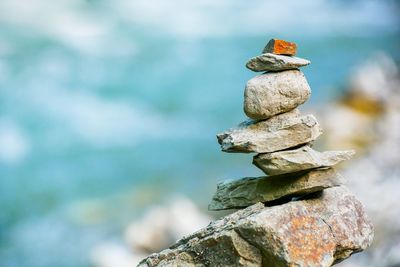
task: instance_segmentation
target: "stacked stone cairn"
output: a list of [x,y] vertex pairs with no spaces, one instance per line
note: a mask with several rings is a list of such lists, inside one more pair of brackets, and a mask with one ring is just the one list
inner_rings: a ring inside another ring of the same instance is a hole
[[238,209],[237,211],[211,223],[206,227],[178,241],[165,250],[151,255],[140,263],[139,267],[184,266],[198,267],[202,266],[307,267],[320,267],[331,266],[368,247],[373,240],[373,228],[360,202],[343,183],[343,179],[332,166],[349,158],[355,153],[351,151],[333,151],[319,152],[312,149],[312,143],[322,133],[321,128],[313,115],[301,115],[297,107],[309,99],[311,90],[303,74],[298,68],[311,64],[308,60],[295,57],[296,44],[274,39],[267,44],[262,54],[249,60],[246,66],[253,71],[267,71],[247,82],[244,97],[244,111],[251,120],[241,123],[237,128],[217,135],[218,140],[224,152],[256,153],[252,162],[264,172],[266,176],[245,178],[220,183],[209,207],[210,210]]
[[298,68],[308,65],[310,61],[295,56],[297,48],[296,43],[273,39],[266,45],[262,54],[249,60],[245,67],[256,72],[266,72],[251,79],[247,83],[244,94],[244,112],[251,120],[242,123],[236,128],[217,135],[222,151],[237,153],[259,153],[253,157],[253,164],[262,170],[267,176],[254,178],[250,177],[232,181],[227,181],[220,183],[209,207],[210,211],[246,207],[259,202],[267,203],[281,200],[285,201],[329,188],[343,184],[344,180],[332,167],[338,163],[350,159],[355,152],[351,150],[318,152],[312,148],[312,143],[321,135],[322,130],[314,115],[301,115],[297,107],[308,100],[311,94],[311,89],[304,75]]

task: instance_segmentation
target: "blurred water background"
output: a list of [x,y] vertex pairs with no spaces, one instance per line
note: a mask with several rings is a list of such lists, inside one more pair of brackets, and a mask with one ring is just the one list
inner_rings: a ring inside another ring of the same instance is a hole
[[314,93],[304,109],[316,110],[341,97],[351,71],[377,51],[383,51],[399,62],[399,21],[397,1],[335,1],[321,0],[295,1],[283,0],[279,1],[141,0],[128,1],[116,0],[33,0],[27,1],[1,0],[0,8],[0,267],[88,266],[91,248],[104,240],[118,240],[126,225],[153,204],[163,202],[171,195],[181,194],[191,198],[204,212],[218,181],[222,179],[262,174],[251,164],[251,156],[221,153],[215,137],[216,133],[233,126],[245,119],[242,109],[244,84],[255,74],[243,67],[247,59],[258,54],[269,39],[275,37],[295,41],[299,47],[298,55],[311,60],[312,64],[303,69]]

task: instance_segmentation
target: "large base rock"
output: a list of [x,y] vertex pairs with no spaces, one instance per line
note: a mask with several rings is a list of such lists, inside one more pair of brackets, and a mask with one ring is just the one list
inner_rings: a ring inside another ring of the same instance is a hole
[[259,203],[225,217],[212,223],[207,227],[189,236],[182,239],[168,249],[150,256],[142,261],[139,267],[184,266],[249,266],[282,267],[290,266],[311,267],[323,267],[330,266],[348,257],[353,253],[361,251],[371,244],[373,237],[372,225],[364,212],[362,205],[346,187],[334,187],[323,191],[322,195],[316,198],[292,202],[277,206],[267,207]]
[[307,145],[296,149],[280,151],[272,153],[259,154],[253,157],[253,164],[262,170],[268,175],[276,175],[295,172],[322,167],[331,167],[343,161],[351,158],[355,154],[354,150],[334,151],[317,152]]
[[250,152],[263,153],[274,152],[279,150],[283,150],[313,141],[323,132],[316,119],[313,115],[298,116],[298,109],[279,115],[264,121],[247,121],[241,124],[236,128],[217,135],[218,141],[221,145],[221,149],[226,152],[231,152],[252,153]]
[[209,210],[220,210],[246,207],[259,202],[271,202],[286,197],[297,197],[323,190],[323,189],[343,184],[346,180],[332,168],[314,170],[304,173],[295,173],[284,175],[256,177],[251,177],[230,181],[225,181],[218,184],[217,189],[209,206]]

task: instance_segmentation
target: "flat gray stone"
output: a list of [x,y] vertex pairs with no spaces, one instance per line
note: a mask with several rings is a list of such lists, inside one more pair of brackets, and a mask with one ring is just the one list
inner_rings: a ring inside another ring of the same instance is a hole
[[221,146],[222,151],[227,152],[252,153],[252,152],[261,153],[268,153],[286,149],[308,143],[316,139],[322,132],[322,131],[315,117],[312,115],[298,116],[298,111],[297,109],[290,112],[278,115],[268,120],[258,122],[250,120],[242,123],[236,128],[217,135],[218,142]]
[[180,240],[169,248],[161,252],[153,254],[140,262],[139,267],[153,267],[182,266],[194,267],[207,266],[254,266],[259,267],[264,266],[279,267],[288,266],[311,267],[327,267],[347,258],[352,254],[364,250],[371,244],[373,237],[373,227],[364,210],[362,205],[350,191],[344,185],[323,190],[320,196],[304,200],[290,202],[279,206],[267,207],[260,203],[256,204],[215,221],[208,226]]
[[302,58],[290,56],[271,54],[273,53],[266,53],[252,58],[246,63],[246,67],[251,70],[256,72],[267,71],[279,71],[292,69],[296,69],[310,64],[310,61]]
[[331,167],[343,161],[348,160],[355,154],[355,150],[334,151],[317,152],[307,145],[296,149],[280,151],[271,153],[259,154],[253,157],[253,164],[255,165],[268,175],[276,175],[295,172],[322,167]]
[[266,73],[261,75],[256,76],[247,82],[244,94],[244,113],[250,118],[257,120],[267,119],[281,113],[287,112],[297,107],[305,102],[309,99],[311,92],[309,85],[303,73],[298,70],[286,70],[288,71]]
[[340,185],[344,183],[344,178],[337,173],[334,169],[330,168],[324,169],[317,169],[304,173],[296,173],[283,175],[255,177],[248,177],[236,180],[229,180],[220,182],[209,206],[209,210],[221,210],[247,207],[258,202],[271,202],[286,197],[301,196],[322,190],[331,187]]

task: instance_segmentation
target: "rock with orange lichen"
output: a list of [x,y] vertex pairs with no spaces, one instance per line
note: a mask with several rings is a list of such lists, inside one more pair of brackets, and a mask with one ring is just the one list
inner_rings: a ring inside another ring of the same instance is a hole
[[281,55],[290,55],[292,56],[296,54],[297,50],[297,46],[295,43],[277,39],[271,39],[267,44],[263,50],[262,53],[271,53]]
[[276,267],[295,266],[321,267],[330,266],[347,258],[352,254],[363,250],[371,244],[373,237],[373,228],[365,213],[362,205],[347,188],[341,186],[326,189],[318,195],[311,196],[307,199],[299,200],[276,206],[267,207],[260,203],[238,211],[212,223],[208,226],[180,240],[168,249],[151,255],[140,263],[140,267],[167,266],[272,266]]

